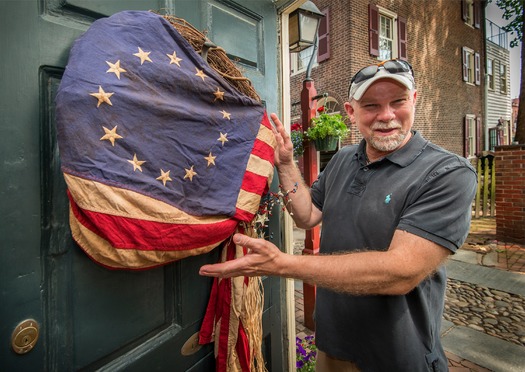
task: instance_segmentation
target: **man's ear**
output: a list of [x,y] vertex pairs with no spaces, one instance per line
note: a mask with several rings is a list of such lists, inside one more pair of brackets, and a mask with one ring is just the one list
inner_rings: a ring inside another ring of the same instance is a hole
[[345,110],[350,119],[351,123],[353,124],[355,122],[354,119],[354,108],[350,102],[345,102],[344,105]]

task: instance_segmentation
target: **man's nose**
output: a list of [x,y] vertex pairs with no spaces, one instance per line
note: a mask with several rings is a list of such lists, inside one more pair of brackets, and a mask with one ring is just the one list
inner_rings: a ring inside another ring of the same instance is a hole
[[394,119],[395,119],[395,112],[394,108],[389,105],[386,105],[381,107],[380,111],[378,114],[378,120],[385,122],[388,122]]

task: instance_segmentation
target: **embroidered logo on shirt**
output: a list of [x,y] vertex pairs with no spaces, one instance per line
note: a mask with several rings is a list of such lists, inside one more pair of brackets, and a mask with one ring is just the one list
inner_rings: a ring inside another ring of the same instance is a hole
[[385,198],[384,202],[385,204],[389,204],[391,200],[391,195],[393,194],[388,194]]

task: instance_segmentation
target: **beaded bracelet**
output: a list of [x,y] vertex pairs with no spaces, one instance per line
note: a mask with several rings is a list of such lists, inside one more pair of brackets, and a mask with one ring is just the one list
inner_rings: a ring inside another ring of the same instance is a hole
[[288,208],[291,216],[293,216],[292,205],[291,206],[292,201],[290,198],[290,194],[297,193],[298,183],[296,182],[292,190],[288,190],[284,191],[281,185],[279,183],[279,192],[269,192],[261,198],[261,202],[257,213],[254,222],[258,235],[264,234],[262,230],[266,227],[273,210],[275,206],[280,206],[280,211],[283,212]]

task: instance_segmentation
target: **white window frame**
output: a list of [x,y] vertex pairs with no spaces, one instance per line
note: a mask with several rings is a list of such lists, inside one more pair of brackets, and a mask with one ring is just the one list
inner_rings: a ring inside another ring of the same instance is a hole
[[464,22],[469,26],[474,27],[474,0],[463,0],[467,2],[468,11],[467,20]]
[[317,61],[318,53],[318,45],[319,41],[317,38],[317,48],[310,47],[298,53],[290,53],[290,72],[292,76],[306,71],[309,62],[312,54],[315,48],[315,54],[314,59],[312,63],[312,69],[318,65]]
[[494,69],[495,63],[494,65],[495,60],[493,59],[487,59],[487,86],[489,90],[494,90],[494,82],[495,84],[494,77]]
[[475,85],[476,80],[475,79],[475,55],[474,50],[465,47],[464,49],[467,53],[467,61],[468,80],[465,82],[469,84]]
[[507,79],[507,67],[505,64],[500,61],[499,69],[500,81],[500,93],[504,94],[508,94]]
[[469,149],[468,158],[473,158],[477,152],[478,150],[476,147],[476,116],[471,114],[467,114],[466,119],[468,123],[468,137]]
[[[378,33],[379,33],[378,60],[382,61],[383,60],[395,59],[399,57],[398,50],[398,33],[397,14],[382,7],[377,6],[379,14],[379,18]],[[383,49],[381,49],[381,41],[384,37],[382,36],[383,32],[382,22],[382,18],[387,18],[391,20],[391,26],[392,24],[391,33],[391,39],[388,39],[392,42],[391,57],[384,56]]]

